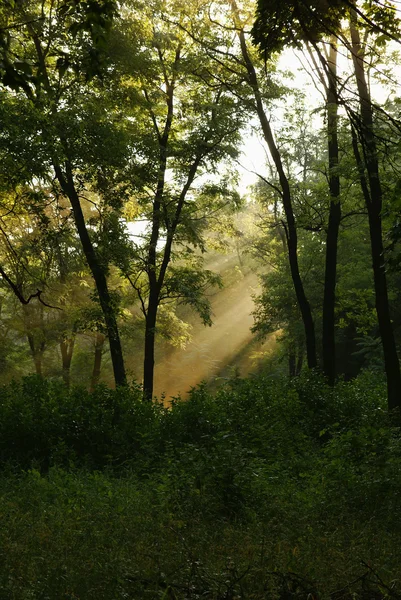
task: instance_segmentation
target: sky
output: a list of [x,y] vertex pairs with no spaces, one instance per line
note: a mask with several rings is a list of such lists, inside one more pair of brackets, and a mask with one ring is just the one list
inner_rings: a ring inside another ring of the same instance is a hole
[[[288,49],[282,53],[278,61],[278,71],[282,73],[281,77],[283,81],[289,88],[302,91],[305,95],[307,105],[314,107],[323,105],[324,99],[322,93],[313,82],[313,72],[305,57],[298,51]],[[257,135],[258,125],[255,119],[253,131],[251,127],[244,132],[242,148],[237,167],[240,175],[238,192],[245,197],[250,195],[252,186],[258,181],[258,172],[265,177],[266,173],[267,149],[260,135]],[[389,94],[384,91],[383,85],[371,78],[371,93],[377,102],[384,102]],[[277,132],[285,122],[284,109],[275,103],[273,111],[273,131]],[[392,65],[394,72],[394,88],[400,95],[401,69],[401,63]],[[128,224],[132,236],[139,236],[144,230],[145,224],[140,221]],[[339,53],[339,69],[344,71],[349,63],[344,50],[340,48]],[[323,127],[321,117],[315,116],[316,128]],[[389,48],[392,52],[398,50],[398,45],[394,41]],[[285,73],[292,74],[286,78]]]
[[[246,195],[249,191],[249,187],[257,182],[258,178],[257,173],[266,176],[266,170],[267,150],[265,144],[259,135],[249,130],[244,137],[241,157],[239,161],[240,183],[239,190],[241,194]],[[284,51],[278,61],[278,71],[283,72],[283,83],[293,89],[297,89],[303,91],[309,97],[311,105],[319,102],[319,97],[318,93],[311,83],[311,80],[302,68],[302,66],[293,50]],[[284,110],[275,104],[274,111],[274,122],[273,129],[277,131],[281,125],[285,124]],[[285,77],[284,73],[292,73],[292,78]],[[257,124],[255,120],[255,129],[257,129]]]
[[[283,72],[283,82],[291,88],[299,90],[305,94],[306,104],[311,107],[322,106],[324,102],[324,97],[313,82],[313,72],[305,57],[301,52],[289,49],[282,53],[278,62],[278,71]],[[259,177],[254,173],[266,174],[266,147],[260,137],[249,131],[244,137],[239,169],[240,175],[240,193],[244,195],[249,194],[249,187],[257,181]],[[392,87],[392,92],[401,95],[401,61],[398,57],[398,62],[394,62],[390,65],[393,72],[393,78],[386,78],[382,65],[379,72],[389,84],[387,89],[374,77],[370,77],[370,84],[371,94],[374,101],[381,104],[385,102],[389,96],[389,91]],[[279,106],[275,106],[274,113],[273,131],[277,132],[281,125],[285,124],[284,112]],[[346,71],[350,64],[345,50],[339,48],[339,72]],[[388,47],[388,52],[401,51],[401,45],[391,41]],[[323,123],[320,117],[315,117],[316,128],[322,127]],[[284,73],[292,73],[292,78],[285,77]],[[401,5],[401,1],[395,4]]]

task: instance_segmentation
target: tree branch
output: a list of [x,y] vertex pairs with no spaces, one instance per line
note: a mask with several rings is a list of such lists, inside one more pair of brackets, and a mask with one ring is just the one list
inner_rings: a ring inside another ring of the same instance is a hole
[[28,305],[32,299],[37,298],[40,303],[44,306],[52,309],[63,310],[59,307],[53,306],[45,302],[41,297],[43,291],[39,289],[34,293],[30,295],[27,299],[25,299],[19,288],[19,286],[14,283],[1,266],[0,267],[0,274],[3,278],[8,284],[13,291],[15,295],[18,299],[23,305]]

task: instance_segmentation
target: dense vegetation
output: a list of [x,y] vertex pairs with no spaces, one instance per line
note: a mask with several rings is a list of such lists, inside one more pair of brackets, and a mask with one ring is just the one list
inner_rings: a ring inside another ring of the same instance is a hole
[[[238,252],[240,271],[244,265],[243,254],[256,256],[264,290],[257,300],[255,330],[262,335],[280,330],[291,376],[304,366],[321,369],[332,386],[339,374],[350,378],[374,361],[355,358],[356,354],[376,347],[380,368],[386,372],[389,408],[400,406],[401,380],[398,357],[399,331],[399,91],[396,84],[398,13],[394,5],[336,3],[332,4],[259,3],[252,35],[256,5],[220,2],[128,2],[69,0],[6,1],[0,11],[0,77],[1,99],[0,171],[1,381],[35,370],[37,374],[62,377],[65,383],[85,381],[93,389],[100,378],[110,384],[125,385],[132,375],[143,384],[143,394],[149,400],[153,397],[155,364],[161,339],[183,346],[189,338],[188,309],[194,310],[206,326],[212,323],[210,293],[222,284],[220,269],[209,268],[211,252]],[[253,129],[266,150],[266,162],[258,164],[258,185],[239,197],[241,141]],[[294,90],[289,77],[277,70],[277,52],[294,46],[314,87]],[[253,230],[246,221],[249,213],[254,215]]]
[[[396,3],[372,0],[298,1],[148,0],[3,0],[0,4],[0,528],[0,600],[117,599],[233,600],[246,599],[359,600],[400,599],[401,493],[401,403],[400,152],[401,108],[397,68],[400,21]],[[168,368],[187,383],[188,362],[168,349],[200,341],[191,363],[199,374],[208,358],[193,326],[195,313],[203,325],[211,326],[219,300],[227,309],[220,341],[221,359],[209,369],[219,381],[201,383],[184,398],[155,397],[155,370],[168,356],[158,389],[167,390]],[[227,363],[238,367],[249,340],[237,331],[250,312],[250,289],[254,291],[254,339],[276,339],[249,378],[227,377]],[[252,134],[264,148],[264,158],[252,166],[253,184],[245,189],[243,159]],[[309,88],[278,69],[283,58],[301,63]]]
[[107,598],[214,598],[397,598],[401,592],[399,578],[401,455],[400,428],[390,423],[385,404],[385,385],[369,374],[331,390],[318,375],[307,374],[293,380],[264,377],[230,382],[213,397],[202,387],[193,391],[188,402],[177,402],[172,410],[142,402],[139,389],[114,391],[99,387],[93,395],[32,377],[1,391],[1,547],[0,589],[2,598]]

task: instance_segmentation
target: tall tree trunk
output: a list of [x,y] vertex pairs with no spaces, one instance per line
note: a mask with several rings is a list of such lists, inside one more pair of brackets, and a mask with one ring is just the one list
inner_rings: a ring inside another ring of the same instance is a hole
[[[141,297],[142,307],[146,322],[144,356],[143,383],[143,396],[145,400],[151,401],[153,397],[153,387],[155,356],[155,345],[157,314],[160,302],[160,294],[164,283],[167,270],[170,263],[174,237],[179,224],[186,196],[193,182],[202,159],[209,152],[205,148],[202,153],[196,155],[189,169],[186,181],[178,197],[176,206],[173,214],[170,218],[164,202],[164,191],[169,139],[174,116],[174,97],[176,76],[181,58],[181,46],[179,45],[176,50],[175,58],[171,80],[166,79],[166,98],[167,114],[162,135],[156,127],[159,143],[159,174],[155,196],[153,201],[152,218],[152,225],[147,258],[147,273],[149,285],[149,295],[147,308]],[[162,215],[167,233],[161,261],[158,266],[157,262],[157,246],[159,239]]]
[[[265,112],[257,76],[255,68],[248,51],[245,35],[243,28],[238,23],[237,32],[240,43],[242,55],[248,75],[248,82],[252,89],[255,101],[256,110],[261,126],[263,135],[270,152],[278,174],[281,188],[281,196],[286,218],[286,236],[291,276],[304,327],[306,343],[308,367],[312,368],[317,367],[315,328],[311,309],[300,274],[298,260],[298,244],[296,224],[292,204],[291,192],[289,182],[285,172],[280,153],[276,144],[270,124]],[[234,21],[237,21],[238,10],[235,0],[231,0]]]
[[304,351],[303,347],[298,347],[298,357],[296,367],[296,374],[297,376],[300,375],[302,369],[303,363]]
[[98,384],[100,379],[103,350],[106,337],[103,333],[97,332],[96,334],[94,360],[92,373],[91,377],[90,388],[90,392],[93,392],[95,388]]
[[292,348],[290,351],[289,349],[288,359],[289,373],[289,377],[292,378],[296,376],[296,356],[295,352]]
[[43,357],[46,346],[46,342],[44,338],[43,305],[41,305],[36,309],[40,313],[38,318],[34,307],[27,305],[23,305],[24,320],[26,333],[35,369],[36,374],[43,376]]
[[34,361],[36,374],[43,376],[42,363],[43,359],[43,355],[42,353],[38,351],[33,355],[33,359]]
[[70,374],[73,352],[75,344],[75,336],[68,339],[63,339],[60,343],[60,348],[62,360],[62,377],[65,384],[69,389],[70,385]]
[[35,368],[35,371],[37,375],[43,376],[43,371],[42,366],[44,349],[41,344],[39,348],[37,347],[34,335],[28,332],[27,335],[31,353]]
[[[358,131],[364,155],[365,167],[359,154],[358,143],[355,134],[353,140],[354,152],[360,174],[362,188],[367,208],[369,224],[375,292],[375,302],[384,355],[385,368],[387,380],[388,406],[390,410],[401,407],[401,375],[389,306],[387,280],[385,268],[382,225],[382,191],[379,170],[377,146],[374,132],[372,104],[366,78],[364,64],[364,52],[361,44],[356,12],[351,10],[350,20],[351,42],[351,49],[360,105],[360,123],[358,127]],[[366,166],[367,180],[364,175]]]
[[151,293],[149,299],[148,308],[146,316],[145,341],[144,356],[143,383],[143,394],[145,400],[152,400],[153,396],[154,375],[155,353],[155,334],[158,303],[158,297]]
[[[126,385],[127,381],[123,355],[114,307],[107,283],[105,271],[93,246],[86,225],[79,197],[74,184],[74,179],[71,164],[67,157],[62,167],[57,161],[53,159],[53,165],[57,179],[63,192],[68,198],[70,202],[76,227],[88,265],[94,279],[108,334],[114,377],[116,386]],[[36,51],[37,59],[43,76],[36,89],[36,99],[39,99],[41,85],[46,91],[51,105],[53,105],[52,112],[56,110],[56,103],[52,102],[54,94],[48,73],[46,61],[39,37],[30,28]],[[61,133],[60,137],[65,155],[68,157],[68,144]]]
[[[162,135],[156,126],[156,131],[159,142],[159,172],[155,196],[153,201],[151,234],[147,256],[147,273],[149,284],[149,291],[148,308],[144,309],[145,321],[144,362],[143,369],[143,396],[145,400],[151,401],[153,396],[154,358],[155,331],[159,298],[159,292],[163,281],[158,286],[157,261],[157,246],[160,234],[162,205],[164,192],[169,138],[174,116],[174,97],[176,73],[180,59],[181,48],[179,45],[176,51],[174,66],[171,81],[165,78],[166,90],[165,96],[166,100],[167,113]],[[168,230],[167,221],[165,224]]]
[[92,244],[86,225],[79,197],[75,189],[71,167],[67,161],[66,166],[66,174],[64,175],[60,166],[56,164],[54,166],[57,178],[63,191],[69,199],[73,210],[74,219],[86,259],[94,279],[107,330],[108,336],[114,376],[116,386],[126,385],[127,381],[125,368],[121,344],[115,312],[112,299],[109,291],[105,271]]
[[323,369],[330,385],[334,385],[336,374],[335,320],[335,314],[337,258],[338,238],[341,219],[340,188],[340,180],[338,172],[338,108],[337,85],[337,43],[336,36],[331,36],[330,51],[328,63],[327,114],[327,125],[329,168],[330,205],[326,244],[325,276],[324,289],[322,333]]

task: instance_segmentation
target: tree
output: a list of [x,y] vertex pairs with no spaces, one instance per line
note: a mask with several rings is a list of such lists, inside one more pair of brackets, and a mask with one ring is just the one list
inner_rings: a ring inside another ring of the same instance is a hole
[[[311,41],[316,46],[316,42],[324,36],[333,35],[343,43],[350,53],[352,60],[360,110],[358,115],[352,108],[348,100],[343,100],[350,117],[355,160],[358,168],[361,187],[368,212],[376,299],[376,307],[384,354],[388,391],[388,402],[390,410],[401,405],[401,376],[390,312],[385,269],[382,229],[382,201],[383,195],[380,181],[379,160],[375,130],[373,108],[365,73],[365,46],[370,32],[374,32],[380,39],[381,44],[385,39],[396,38],[399,23],[391,4],[385,7],[375,3],[362,11],[355,3],[340,1],[321,6],[313,1],[300,4],[296,2],[285,3],[277,13],[280,24],[280,34],[275,37],[268,19],[272,5],[260,0],[258,7],[258,13],[253,32],[257,43],[266,52],[281,48],[288,44],[299,46],[303,40]],[[350,41],[339,29],[340,19],[349,16],[350,28]],[[361,42],[359,29],[362,22],[367,31],[363,45]]]
[[[79,239],[76,233],[67,200],[61,194],[55,198],[50,188],[40,186],[38,181],[34,187],[24,186],[19,188],[18,193],[4,192],[0,202],[0,256],[1,268],[15,288],[13,307],[15,328],[24,331],[27,337],[37,374],[61,374],[66,385],[70,385],[70,370],[77,334],[84,330],[84,324],[80,316],[81,309],[92,304],[88,292],[93,286],[86,280],[91,277],[87,270]],[[54,356],[57,345],[61,354],[61,369],[55,366],[55,361],[50,358],[50,350]],[[46,369],[42,370],[43,356],[47,352]],[[4,283],[10,290],[10,284],[3,278]],[[13,301],[9,298],[8,305]]]
[[327,89],[327,130],[329,173],[330,207],[326,243],[326,257],[322,323],[323,327],[322,345],[323,351],[323,368],[330,385],[334,385],[336,374],[335,316],[338,238],[341,218],[340,183],[340,176],[338,171],[339,161],[338,134],[338,101],[337,78],[337,40],[333,35],[330,41],[330,54],[327,61],[328,82]]
[[[140,119],[142,124],[141,157],[135,183],[137,187],[137,216],[147,224],[140,243],[132,244],[127,238],[116,261],[137,292],[145,320],[145,343],[143,377],[144,397],[151,400],[153,391],[155,339],[159,306],[162,302],[180,301],[194,306],[206,324],[210,324],[210,307],[203,294],[209,286],[220,282],[212,272],[203,269],[201,257],[193,251],[204,252],[202,237],[209,215],[229,203],[238,203],[238,197],[228,179],[217,172],[235,155],[242,121],[239,102],[229,92],[223,82],[218,84],[210,73],[211,61],[206,51],[185,31],[189,26],[201,36],[206,35],[206,29],[196,13],[196,7],[170,4],[168,16],[163,3],[156,1],[141,7],[140,15],[136,8],[128,6],[128,21],[122,21],[116,46],[116,63],[123,85],[133,97],[132,112],[141,107]],[[132,35],[136,41],[140,55],[132,56]],[[122,46],[126,50],[121,60]]]
[[[401,408],[401,373],[390,312],[383,241],[382,224],[383,195],[379,167],[379,161],[374,124],[373,108],[365,73],[365,50],[360,38],[357,14],[354,8],[350,10],[350,25],[351,43],[350,47],[358,93],[360,108],[359,118],[353,120],[353,143],[355,158],[359,170],[361,186],[364,196],[368,213],[376,300],[376,308],[383,348],[387,381],[388,403],[390,409]],[[363,160],[360,154],[359,142],[363,151]]]
[[239,42],[241,59],[236,59],[234,73],[241,65],[242,71],[242,80],[246,82],[254,101],[250,102],[248,96],[246,106],[251,107],[259,120],[262,134],[270,153],[278,174],[281,200],[284,208],[285,218],[285,234],[291,275],[304,326],[308,366],[313,369],[317,364],[315,326],[311,309],[304,287],[300,272],[298,260],[298,236],[293,207],[293,203],[290,185],[279,148],[276,142],[270,122],[264,104],[264,96],[252,55],[250,51],[240,11],[235,1],[230,1],[231,16]]
[[[115,11],[115,2],[64,2],[56,8],[52,2],[32,0],[28,3],[20,4],[9,3],[2,12],[1,47],[3,98],[2,106],[3,126],[3,152],[14,158],[20,167],[20,183],[28,183],[38,178],[51,182],[54,174],[59,188],[70,202],[75,223],[86,259],[94,279],[107,326],[116,385],[123,385],[127,381],[116,318],[115,303],[107,284],[107,265],[103,264],[97,248],[93,244],[82,206],[82,193],[85,185],[95,187],[99,173],[115,169],[123,153],[123,146],[118,146],[121,136],[115,120],[106,117],[110,114],[95,88],[88,83],[100,71],[101,51]],[[34,135],[35,142],[28,148],[23,144],[29,135]],[[112,148],[113,156],[104,151],[107,144]],[[7,88],[15,91],[8,94]]]

